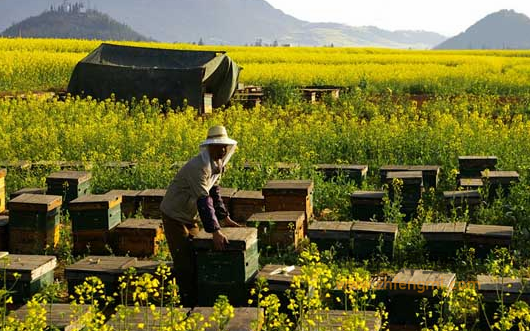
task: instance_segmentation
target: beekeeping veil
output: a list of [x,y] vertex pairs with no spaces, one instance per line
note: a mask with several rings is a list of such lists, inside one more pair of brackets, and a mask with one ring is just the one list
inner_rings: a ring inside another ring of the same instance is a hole
[[[209,129],[207,139],[201,143],[200,147],[201,149],[201,155],[205,163],[212,167],[212,175],[208,184],[208,191],[212,188],[220,177],[222,173],[220,172],[228,163],[230,159],[234,153],[237,145],[237,141],[229,138],[225,126],[214,126]],[[208,145],[227,145],[227,150],[226,154],[219,164],[217,164],[211,160],[208,150]]]

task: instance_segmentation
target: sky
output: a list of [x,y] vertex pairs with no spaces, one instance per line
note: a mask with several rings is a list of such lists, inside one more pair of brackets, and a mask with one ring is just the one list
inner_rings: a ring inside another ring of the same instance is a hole
[[436,32],[449,37],[464,31],[470,26],[488,14],[504,9],[513,9],[517,12],[530,16],[530,0],[446,0],[442,1],[424,0],[324,0],[266,0],[274,7],[280,9],[286,13],[300,19],[312,22],[329,22],[342,23],[354,26],[363,26],[370,25],[389,30],[422,30]]

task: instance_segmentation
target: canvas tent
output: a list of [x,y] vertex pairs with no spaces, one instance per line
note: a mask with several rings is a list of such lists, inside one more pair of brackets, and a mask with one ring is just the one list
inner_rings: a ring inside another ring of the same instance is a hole
[[72,74],[68,88],[68,93],[75,95],[91,96],[97,99],[105,99],[114,94],[118,100],[140,99],[144,96],[151,98],[158,98],[162,103],[170,99],[173,106],[181,106],[186,98],[188,104],[199,109],[203,107],[204,93],[209,93],[213,94],[212,104],[214,108],[225,105],[230,99],[237,88],[240,68],[224,52],[159,49],[102,44],[77,64]]

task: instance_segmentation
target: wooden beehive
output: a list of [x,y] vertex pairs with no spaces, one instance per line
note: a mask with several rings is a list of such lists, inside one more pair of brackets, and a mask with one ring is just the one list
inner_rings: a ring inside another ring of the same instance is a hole
[[323,310],[321,311],[309,311],[307,318],[316,322],[316,326],[312,326],[305,321],[304,322],[304,330],[312,331],[323,330],[355,330],[359,329],[359,322],[364,320],[364,326],[360,329],[371,331],[380,331],[382,322],[380,314],[373,311],[361,311],[357,312],[341,310]]
[[305,100],[311,103],[321,102],[323,99],[328,98],[335,100],[339,98],[340,92],[340,88],[332,86],[310,86],[308,87],[302,88],[302,93]]
[[355,182],[359,187],[366,178],[368,170],[368,165],[351,165],[329,164],[316,164],[316,170],[322,172],[325,180],[330,180],[340,176],[344,176],[347,180]]
[[23,194],[46,195],[46,188],[24,188],[22,189],[21,189],[11,193],[10,196],[10,200],[12,200],[19,196]]
[[368,221],[372,220],[383,221],[384,216],[383,212],[383,208],[384,202],[383,200],[385,192],[381,191],[357,191],[352,193],[350,197],[352,218],[355,220],[364,221]]
[[197,258],[197,275],[199,283],[213,282],[218,283],[236,283],[241,284],[249,280],[258,271],[258,260],[259,256],[257,242],[258,244],[257,230],[250,228],[223,228],[221,231],[227,238],[229,242],[224,251],[215,251],[213,245],[212,234],[201,230],[197,236],[193,238],[193,245]]
[[380,173],[381,183],[386,183],[388,173],[393,172],[416,171],[421,171],[422,175],[423,183],[424,188],[436,188],[438,184],[441,167],[437,165],[412,165],[414,166],[406,165],[385,165],[380,168]]
[[466,230],[466,223],[461,222],[457,223],[426,223],[422,225],[421,233],[425,239],[427,249],[431,258],[444,260],[455,259],[458,250],[464,247],[465,234]]
[[301,276],[301,268],[298,266],[291,266],[271,264],[267,264],[257,273],[256,279],[263,278],[267,281],[269,290],[274,293],[278,295],[279,298],[285,295],[285,291],[289,288],[294,276]]
[[59,196],[43,195],[23,194],[10,201],[9,206],[10,210],[9,221],[9,249],[12,253],[29,254],[42,253],[48,247],[54,248],[59,240],[60,210],[62,203],[62,198]]
[[[6,289],[12,288],[13,293],[12,295],[14,302],[19,303],[25,302],[44,287],[49,284],[53,283],[54,279],[54,270],[57,265],[57,260],[55,256],[29,255],[24,255],[8,254],[0,264],[0,268],[5,269],[6,281]],[[17,281],[14,276],[15,273],[19,273],[20,277]]]
[[7,251],[9,246],[8,245],[8,241],[9,237],[8,232],[8,228],[9,216],[4,216],[0,215],[0,252],[3,251]]
[[[487,170],[482,172],[482,181],[488,186],[489,198],[491,200],[495,199],[501,193],[505,196],[510,193],[511,186],[519,182],[520,181],[518,172],[514,171],[491,171]],[[497,191],[501,190],[501,192]]]
[[6,191],[5,178],[7,174],[7,170],[5,169],[1,169],[0,167],[0,213],[4,212],[6,209]]
[[[504,304],[511,304],[518,301],[530,302],[530,286],[529,288],[530,279],[526,278],[523,279],[519,278],[512,279],[512,277],[507,277],[487,275],[477,275],[477,281],[476,288],[479,293],[483,295],[483,299],[485,303],[498,303],[500,293],[505,293],[503,300]],[[507,292],[511,295],[506,295]]]
[[411,205],[417,205],[422,196],[423,176],[421,171],[401,171],[399,172],[389,172],[387,175],[387,184],[389,184],[389,191],[390,199],[394,199],[394,189],[392,184],[394,179],[402,180],[403,184],[401,188],[402,203],[404,206]]
[[70,214],[72,221],[72,231],[75,233],[80,231],[109,230],[118,225],[121,221],[121,206],[122,197],[115,195],[85,195],[70,202],[69,207]]
[[68,283],[68,293],[71,295],[75,295],[75,286],[82,284],[88,276],[95,276],[99,278],[105,286],[105,291],[106,295],[111,295],[118,290],[118,278],[126,272],[130,267],[134,267],[138,259],[131,257],[101,256],[88,256],[83,259],[69,266],[65,267],[65,277]]
[[[51,303],[42,306],[46,312],[46,320],[47,326],[51,329],[61,331],[70,331],[83,330],[86,325],[81,320],[82,315],[88,311],[89,307],[88,305],[77,305],[75,308],[72,304]],[[12,312],[12,316],[16,317],[19,320],[25,320],[30,313],[30,309],[26,304],[18,309]]]
[[351,230],[354,223],[352,222],[316,222],[316,221],[309,225],[308,234],[310,241],[316,243],[320,251],[333,249],[336,253],[336,257],[343,258],[351,256],[352,252],[352,241]]
[[237,192],[232,196],[231,201],[231,205],[230,214],[232,219],[237,222],[244,224],[253,214],[263,212],[265,205],[265,200],[261,192],[262,191],[247,191],[243,190]]
[[497,156],[460,156],[458,160],[459,164],[459,172],[461,178],[481,178],[481,172],[487,169],[492,170],[496,170],[497,160]]
[[80,171],[62,171],[58,172],[51,173],[46,179],[47,189],[47,194],[61,196],[63,199],[63,207],[67,207],[70,201],[91,193],[90,181],[92,176],[90,172]]
[[141,206],[142,214],[145,218],[150,219],[161,219],[162,215],[160,209],[160,205],[166,193],[167,189],[148,189],[141,192],[138,196],[141,202]]
[[351,229],[353,241],[353,252],[355,257],[359,259],[367,259],[377,254],[382,254],[391,259],[393,257],[394,243],[397,237],[398,232],[398,228],[397,224],[366,222],[359,221],[354,223]]
[[492,249],[496,247],[510,247],[511,245],[513,234],[513,226],[484,225],[468,224],[466,231],[465,239],[467,246],[475,248],[476,256],[484,259]]
[[268,182],[262,190],[263,195],[265,198],[265,211],[269,212],[276,211],[304,211],[306,216],[304,224],[304,236],[307,230],[309,219],[313,218],[313,191],[314,185],[312,181],[308,180],[273,180]]
[[224,204],[227,211],[231,211],[232,202],[232,198],[236,193],[238,190],[234,188],[226,188],[220,187],[220,194]]
[[447,191],[443,192],[444,203],[448,212],[455,210],[458,215],[463,215],[467,210],[471,215],[477,207],[482,203],[482,198],[478,190],[471,190],[469,191]]
[[332,309],[346,310],[351,309],[351,303],[348,298],[348,292],[352,291],[358,295],[362,295],[363,288],[367,285],[371,294],[375,295],[375,298],[370,300],[370,305],[375,306],[382,304],[388,307],[389,301],[389,290],[392,278],[392,276],[385,274],[380,275],[373,275],[367,280],[368,284],[364,284],[348,283],[348,281],[337,281],[335,287],[329,291],[330,296],[325,299],[326,305]]
[[481,178],[460,178],[458,181],[458,187],[463,189],[466,190],[478,190],[482,188],[483,188],[484,184]]
[[[260,316],[260,309],[263,313],[263,308],[243,307],[234,308],[234,317],[226,324],[226,330],[235,331],[257,331],[261,330],[261,322],[258,321],[258,316]],[[201,314],[204,318],[203,324],[199,326],[200,330],[203,326],[205,327],[204,331],[215,331],[220,330],[217,322],[210,321],[210,319],[214,314],[214,309],[210,306],[208,307],[196,307],[192,310],[192,314]],[[207,321],[209,325],[205,325]]]
[[[431,306],[439,303],[439,298],[433,295],[433,291],[445,289],[449,294],[455,286],[456,279],[456,275],[452,273],[439,272],[426,270],[402,269],[394,277],[391,282],[389,292],[390,297],[389,318],[391,324],[419,324],[421,316],[416,316],[416,312],[418,312],[420,307],[420,302],[426,298]],[[433,311],[433,315],[428,317],[428,322],[436,321],[439,316],[438,311]],[[445,306],[441,308],[445,311],[448,308]]]
[[114,244],[114,235],[115,227],[114,229],[80,230],[73,232],[73,252],[75,256],[91,255],[108,255],[112,252]]
[[107,195],[114,196],[122,196],[121,209],[121,213],[127,217],[133,217],[137,212],[140,205],[140,200],[137,196],[142,192],[138,190],[112,190],[105,194]]
[[259,248],[265,248],[269,247],[274,250],[280,250],[289,247],[296,249],[301,241],[304,237],[304,224],[305,216],[303,211],[282,211],[278,212],[269,212],[253,214],[247,221],[247,227],[254,227],[258,229],[258,244]]
[[116,249],[116,254],[121,255],[127,255],[137,257],[149,257],[157,254],[159,249],[159,242],[164,239],[163,225],[161,220],[143,219],[127,219],[116,227],[114,234]]

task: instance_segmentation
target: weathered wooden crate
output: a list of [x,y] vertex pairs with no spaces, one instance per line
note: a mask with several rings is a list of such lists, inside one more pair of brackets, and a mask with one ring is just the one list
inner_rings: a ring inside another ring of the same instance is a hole
[[303,97],[307,102],[314,103],[319,102],[326,98],[330,98],[334,100],[339,98],[340,92],[340,87],[316,86],[311,87],[306,87],[301,89]]
[[421,233],[426,241],[426,247],[431,258],[443,260],[455,259],[458,250],[464,247],[465,234],[466,230],[466,223],[461,222],[457,223],[426,223],[422,225]]
[[257,273],[259,264],[259,255],[258,250],[257,229],[247,228],[223,228],[222,231],[229,241],[224,251],[218,251],[214,250],[213,245],[212,234],[206,232],[202,229],[197,236],[193,238],[193,246],[196,254],[197,272],[197,279],[199,283],[208,284],[241,284],[245,283]]
[[273,180],[268,182],[262,190],[262,192],[265,198],[265,211],[269,212],[276,211],[304,211],[306,214],[304,225],[304,236],[307,230],[309,220],[313,215],[313,191],[314,185],[312,181],[308,180]]
[[422,173],[423,185],[426,188],[436,188],[438,184],[439,180],[440,170],[441,172],[441,166],[435,165],[412,165],[414,166],[406,165],[385,165],[380,168],[380,173],[381,183],[387,183],[387,176],[389,172],[419,171],[423,172]]
[[359,187],[366,178],[368,170],[368,165],[351,165],[329,164],[316,164],[316,170],[322,172],[325,180],[330,180],[340,176],[344,176],[347,180],[355,182]]
[[[491,171],[487,170],[482,172],[482,180],[484,184],[488,186],[489,197],[490,201],[494,199],[501,193],[505,196],[509,195],[511,188],[511,186],[519,182],[520,180],[518,172],[514,171]],[[497,192],[500,190],[502,192]]]
[[141,208],[143,216],[148,219],[161,219],[162,215],[160,209],[160,205],[166,193],[167,189],[148,189],[141,192],[138,196],[141,202]]
[[374,311],[361,311],[357,312],[341,310],[323,310],[321,311],[309,311],[307,318],[315,322],[317,325],[311,325],[304,321],[304,325],[303,330],[312,331],[323,331],[346,330],[357,330],[361,321],[364,321],[364,326],[361,330],[376,331],[380,331],[382,322],[380,315]]
[[403,183],[401,189],[402,203],[404,206],[413,205],[417,205],[422,196],[423,177],[421,171],[401,171],[399,172],[389,172],[387,175],[387,184],[389,184],[389,193],[390,199],[394,199],[394,188],[392,184],[394,179],[400,179]]
[[78,256],[94,254],[97,255],[109,255],[115,246],[114,233],[115,227],[114,229],[80,230],[73,232],[73,251],[74,255]]
[[265,205],[265,200],[263,195],[261,191],[248,191],[242,190],[237,192],[233,195],[231,199],[231,203],[230,214],[232,219],[237,222],[242,223],[246,222],[253,214],[263,212]]
[[271,264],[267,264],[257,273],[256,279],[263,278],[267,281],[269,290],[273,293],[277,294],[278,298],[285,297],[285,291],[290,288],[290,284],[291,284],[294,276],[301,276],[301,268],[297,266],[291,266]]
[[10,196],[10,200],[12,200],[19,196],[23,194],[46,195],[46,188],[24,188],[22,189],[21,189],[11,193]]
[[496,247],[510,247],[513,236],[513,226],[484,225],[468,224],[466,231],[465,240],[467,245],[475,248],[476,256],[484,259],[492,249]]
[[[234,309],[234,317],[230,320],[226,326],[226,330],[235,331],[257,331],[261,330],[261,322],[258,321],[258,317],[263,311],[263,309],[248,307],[239,307]],[[203,324],[198,328],[205,327],[205,331],[215,331],[219,330],[219,325],[215,322],[210,321],[210,319],[214,314],[214,309],[211,307],[196,307],[192,310],[192,314],[201,314],[204,318]],[[205,326],[206,321],[210,326]]]
[[352,248],[353,246],[351,229],[352,229],[354,222],[318,222],[316,221],[309,225],[308,236],[311,242],[316,243],[320,251],[333,249],[335,252],[337,257],[341,258],[345,258],[352,255]]
[[74,200],[80,197],[91,193],[90,181],[92,176],[90,172],[80,171],[61,171],[50,174],[46,179],[47,189],[47,194],[61,196],[63,199],[63,207],[67,207],[70,201]]
[[481,172],[487,169],[492,170],[496,170],[497,160],[497,156],[460,156],[458,160],[459,164],[459,172],[461,178],[481,178]]
[[[75,307],[69,304],[53,303],[49,303],[42,306],[46,311],[46,320],[47,326],[51,329],[61,331],[70,331],[83,330],[86,325],[81,320],[82,315],[88,311],[89,307],[88,305],[78,305]],[[25,320],[30,313],[28,306],[24,305],[10,314],[20,320]]]
[[[351,309],[351,303],[346,292],[352,291],[360,295],[363,290],[360,286],[365,286],[365,284],[358,284],[354,283],[352,284],[337,282],[337,283],[334,289],[330,290],[330,296],[325,301],[330,309],[335,309],[346,310]],[[383,275],[372,275],[368,281],[370,293],[375,295],[375,298],[370,300],[370,305],[375,306],[382,304],[388,307],[389,301],[389,291],[391,282],[393,277],[385,274]]]
[[105,230],[109,230],[115,227],[121,222],[121,206],[122,197],[115,195],[86,195],[69,202],[69,209],[72,222],[72,230],[74,233],[82,231]]
[[6,193],[5,182],[5,178],[7,174],[7,170],[5,169],[0,168],[0,213],[4,211],[6,208]]
[[4,216],[0,215],[0,251],[7,251],[8,249],[9,238],[8,231],[9,216]]
[[301,241],[304,237],[304,224],[305,216],[303,211],[282,211],[278,212],[269,212],[253,214],[247,221],[247,226],[257,228],[258,230],[258,241],[260,249],[264,249],[268,247],[279,250],[283,248],[292,247],[296,249]]
[[229,211],[231,211],[232,202],[231,200],[238,190],[234,188],[226,188],[220,187],[220,194],[226,209]]
[[252,109],[260,105],[264,96],[264,92],[248,92],[240,91],[242,92],[237,92],[234,96],[232,100],[240,104],[246,109]]
[[352,193],[350,197],[352,218],[355,220],[366,221],[375,220],[382,221],[384,217],[383,210],[384,201],[383,200],[385,192],[381,191],[357,191]]
[[[391,324],[413,324],[418,325],[422,316],[418,317],[415,315],[420,309],[420,303],[423,299],[427,299],[431,308],[435,304],[439,304],[439,298],[433,295],[433,291],[445,289],[449,294],[455,286],[456,276],[454,273],[448,273],[425,270],[401,269],[394,277],[390,285],[389,293],[390,297],[389,316],[389,320]],[[432,308],[433,314],[427,318],[429,323],[436,321],[439,316],[437,311]],[[448,307],[442,307],[444,311]]]
[[114,234],[116,249],[116,254],[121,255],[126,255],[138,257],[149,257],[157,254],[159,249],[159,242],[164,239],[163,225],[161,220],[143,219],[127,219],[116,227]]
[[458,181],[458,187],[463,189],[466,190],[478,190],[482,188],[483,188],[484,184],[481,178],[460,178]]
[[479,207],[482,202],[482,197],[478,190],[472,190],[468,191],[447,191],[443,192],[444,203],[448,212],[456,211],[457,215],[462,215],[466,213],[466,211],[471,215]]
[[106,295],[111,295],[115,292],[117,292],[119,277],[125,273],[130,267],[134,267],[138,259],[131,257],[101,256],[88,256],[83,259],[69,266],[65,267],[65,277],[68,283],[68,293],[71,295],[75,295],[75,286],[82,284],[87,277],[94,276],[98,277],[105,286],[105,291]]
[[47,247],[55,247],[59,240],[60,210],[62,200],[60,196],[43,195],[23,194],[10,201],[9,205],[10,209],[9,222],[9,249],[12,253],[27,254],[43,253]]
[[367,259],[376,254],[382,254],[391,259],[393,257],[394,245],[398,232],[398,228],[397,224],[366,222],[359,221],[354,223],[351,229],[353,241],[353,253],[356,258],[361,259]]
[[[57,259],[53,256],[31,255],[23,255],[9,254],[0,261],[0,270],[5,268],[6,286],[9,289],[13,287],[12,291],[14,292],[12,295],[14,302],[19,303],[25,302],[46,285],[53,283],[54,277],[54,270],[57,265]],[[3,285],[4,269],[0,274],[0,280]],[[17,281],[14,276],[15,273],[19,273],[20,277]]]
[[121,209],[121,213],[126,217],[130,217],[135,216],[140,206],[140,200],[137,196],[142,192],[138,190],[112,190],[108,192],[107,191],[106,195],[115,196],[122,196]]

